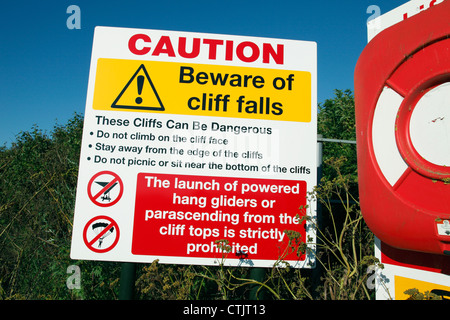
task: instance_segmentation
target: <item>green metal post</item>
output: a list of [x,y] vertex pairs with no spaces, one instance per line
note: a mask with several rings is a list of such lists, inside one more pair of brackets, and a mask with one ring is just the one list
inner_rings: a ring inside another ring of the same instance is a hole
[[[265,275],[266,271],[264,268],[258,268],[254,267],[250,269],[250,274],[248,278],[259,282],[263,282],[264,280]],[[255,300],[260,299],[258,300],[264,299],[264,297],[263,290],[260,290],[258,294],[258,289],[260,289],[260,285],[256,284],[252,284],[251,287],[249,297],[250,300]]]
[[121,272],[120,282],[119,295],[119,300],[132,300],[134,297],[135,284],[136,264],[134,263],[126,262],[122,263]]

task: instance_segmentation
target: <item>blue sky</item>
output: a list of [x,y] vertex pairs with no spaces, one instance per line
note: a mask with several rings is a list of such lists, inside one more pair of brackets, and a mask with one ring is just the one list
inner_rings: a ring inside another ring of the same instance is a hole
[[[25,1],[17,0],[2,3],[0,14],[0,145],[9,145],[21,131],[28,131],[35,125],[49,133],[56,124],[64,124],[76,113],[84,113],[94,26],[109,26],[199,32],[316,41],[318,49],[318,102],[322,103],[325,99],[332,98],[334,89],[353,89],[353,73],[356,62],[367,41],[366,23],[371,14],[366,12],[370,5],[377,5],[383,14],[406,2],[405,0],[325,0],[321,1],[281,0],[274,1],[258,0],[195,0],[191,1],[171,0],[160,1],[114,0],[89,0],[54,1],[46,0]],[[66,22],[71,14],[65,13],[70,5],[77,5],[81,12],[81,29],[67,29]]]

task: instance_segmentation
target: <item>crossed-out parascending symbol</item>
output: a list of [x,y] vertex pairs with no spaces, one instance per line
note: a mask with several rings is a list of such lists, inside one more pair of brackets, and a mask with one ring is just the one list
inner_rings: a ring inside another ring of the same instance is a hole
[[102,253],[107,252],[114,248],[119,241],[120,233],[117,223],[111,218],[106,216],[97,216],[89,221],[86,225],[83,232],[83,239],[86,246],[91,250],[97,253]]
[[[99,235],[100,233],[100,236],[98,240],[98,248],[101,248],[103,241],[106,238],[114,232],[114,226],[108,228],[109,224],[105,222],[99,222],[92,224],[92,227],[91,227],[95,234]],[[106,230],[106,231],[103,230],[107,229]]]

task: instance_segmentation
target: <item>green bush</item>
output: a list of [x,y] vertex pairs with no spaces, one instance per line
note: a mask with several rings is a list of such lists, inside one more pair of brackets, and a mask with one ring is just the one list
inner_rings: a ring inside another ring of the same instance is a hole
[[90,298],[109,298],[115,296],[106,294],[107,290],[99,292],[98,287],[118,273],[113,271],[120,268],[91,262],[77,262],[83,270],[83,292],[81,296],[67,289],[66,283],[68,266],[75,263],[69,257],[79,158],[83,120],[81,115],[76,114],[64,125],[56,125],[50,135],[33,126],[32,131],[19,133],[10,148],[3,147],[0,152],[0,299],[55,299]]

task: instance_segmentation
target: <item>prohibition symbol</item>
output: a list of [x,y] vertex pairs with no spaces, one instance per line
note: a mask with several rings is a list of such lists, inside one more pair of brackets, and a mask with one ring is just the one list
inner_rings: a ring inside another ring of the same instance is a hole
[[89,197],[93,203],[101,207],[108,207],[113,205],[117,203],[120,199],[123,193],[123,183],[118,175],[110,171],[103,171],[94,175],[89,181],[87,190]]
[[107,252],[114,248],[118,242],[120,233],[117,223],[112,219],[106,216],[99,216],[90,220],[86,225],[83,232],[83,239],[86,246],[91,250],[97,253],[102,253]]

